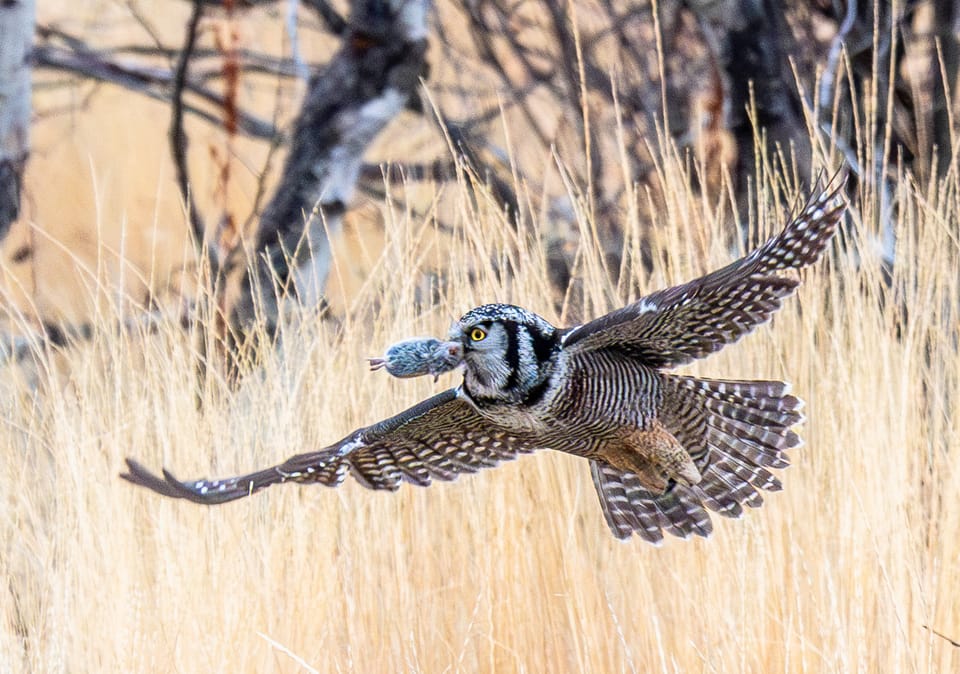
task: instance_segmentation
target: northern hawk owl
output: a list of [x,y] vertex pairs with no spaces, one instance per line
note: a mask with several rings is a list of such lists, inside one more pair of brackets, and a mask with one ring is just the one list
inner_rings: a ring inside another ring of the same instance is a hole
[[778,491],[782,485],[770,470],[788,466],[786,451],[801,443],[792,427],[802,420],[800,400],[780,381],[709,380],[670,372],[673,368],[713,353],[765,323],[799,284],[795,271],[816,262],[832,237],[845,207],[839,187],[822,189],[780,233],[742,259],[691,282],[649,294],[632,304],[577,327],[561,329],[522,307],[492,303],[467,312],[453,327],[447,340],[413,340],[396,345],[384,358],[371,361],[398,376],[434,375],[461,366],[464,372],[462,383],[388,419],[356,431],[328,447],[295,456],[275,466],[238,477],[181,481],[165,470],[160,478],[130,458],[124,478],[164,495],[204,504],[223,504],[282,482],[340,485],[349,474],[367,488],[396,490],[403,481],[426,487],[434,480],[450,480],[539,449],[559,450],[587,459],[607,524],[621,540],[635,533],[649,542],[660,543],[665,531],[677,536],[708,535],[713,528],[707,509],[732,517],[762,503],[761,490]]

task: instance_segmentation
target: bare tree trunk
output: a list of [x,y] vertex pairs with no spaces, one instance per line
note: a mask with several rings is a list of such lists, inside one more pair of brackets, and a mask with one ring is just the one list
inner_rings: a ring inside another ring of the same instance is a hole
[[0,4],[0,241],[6,235],[12,223],[19,217],[21,183],[29,151],[29,130],[31,111],[31,76],[30,57],[34,31],[35,15],[35,0],[3,0]]
[[[771,0],[687,0],[687,4],[700,19],[709,43],[723,66],[729,104],[728,127],[735,136],[739,159],[737,175],[741,195],[747,194],[743,188],[756,173],[754,144],[755,133],[762,131],[766,134],[769,150],[779,145],[789,158],[792,153],[801,171],[810,170],[810,149],[800,101],[795,89],[787,58],[791,51],[791,39],[781,5]],[[755,110],[756,118],[751,120],[750,109]]]
[[[11,226],[19,218],[22,180],[29,153],[29,132],[31,120],[31,55],[34,35],[35,13],[35,0],[0,0],[0,242],[5,238]],[[22,555],[12,554],[6,549],[3,554],[10,560],[9,603],[12,609],[7,616],[23,644],[32,644],[38,635],[31,634],[29,625],[36,624],[36,602],[23,599],[37,580],[36,568]],[[4,336],[0,351],[1,360],[6,360],[8,354],[17,355],[17,338]],[[41,467],[48,455],[42,452],[39,457]],[[20,347],[23,354],[30,352]]]
[[279,318],[278,291],[286,291],[306,306],[316,305],[322,298],[331,260],[327,231],[337,231],[355,190],[365,150],[387,123],[412,101],[426,66],[428,0],[355,0],[343,45],[326,67],[313,78],[290,142],[290,151],[276,192],[263,211],[252,252],[253,260],[229,259],[225,272],[245,263],[248,270],[230,316],[231,327],[245,335],[260,311],[271,335]]

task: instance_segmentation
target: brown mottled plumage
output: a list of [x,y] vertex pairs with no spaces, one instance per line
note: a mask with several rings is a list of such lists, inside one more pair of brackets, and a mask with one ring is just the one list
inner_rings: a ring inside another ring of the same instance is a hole
[[832,238],[845,207],[838,186],[818,193],[781,233],[745,257],[697,280],[653,293],[632,304],[583,325],[561,331],[535,314],[513,305],[491,304],[472,309],[455,324],[446,343],[430,339],[405,341],[380,361],[399,377],[439,373],[460,365],[464,370],[463,383],[382,422],[358,430],[326,448],[296,456],[265,470],[229,479],[180,481],[165,470],[160,478],[129,458],[125,479],[165,495],[211,505],[237,499],[274,484],[290,481],[338,486],[349,473],[369,489],[397,489],[402,482],[424,485],[457,477],[543,447],[588,458],[606,521],[617,538],[628,538],[633,532],[649,542],[661,542],[664,531],[679,536],[708,535],[713,528],[707,509],[732,517],[762,503],[761,490],[780,490],[780,482],[768,469],[788,466],[787,451],[801,442],[791,428],[801,420],[801,404],[784,383],[772,381],[713,381],[663,371],[715,352],[768,320],[800,283],[792,272],[816,262]]

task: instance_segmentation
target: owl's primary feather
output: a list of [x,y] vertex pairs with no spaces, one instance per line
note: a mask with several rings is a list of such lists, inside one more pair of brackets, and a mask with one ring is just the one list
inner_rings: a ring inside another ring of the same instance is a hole
[[833,237],[845,204],[839,197],[842,183],[817,195],[782,232],[740,260],[691,282],[652,293],[632,304],[569,331],[562,337],[565,349],[589,350],[615,348],[638,358],[654,367],[671,368],[708,355],[737,340],[768,320],[780,307],[783,299],[793,294],[800,280],[783,273],[805,267],[815,262]]
[[327,448],[294,456],[276,466],[246,475],[219,480],[193,480],[182,483],[165,470],[163,479],[155,476],[134,460],[127,459],[128,473],[122,477],[165,495],[204,504],[218,504],[244,497],[271,485],[290,481],[338,486],[348,473],[367,488],[396,490],[403,481],[426,487],[434,480],[453,480],[463,473],[472,473],[533,450],[535,445],[490,423],[451,388],[393,417],[354,432]]
[[792,427],[802,420],[801,403],[783,382],[698,379],[663,371],[719,350],[766,322],[800,283],[792,273],[817,261],[833,236],[844,209],[839,186],[819,192],[782,232],[745,257],[697,280],[650,294],[635,303],[578,327],[562,330],[521,307],[496,303],[472,309],[453,326],[447,343],[429,339],[407,340],[389,350],[383,364],[396,376],[419,376],[463,366],[464,382],[393,417],[357,431],[324,449],[295,456],[271,468],[229,479],[180,481],[167,471],[159,478],[130,458],[124,479],[167,495],[209,505],[234,500],[274,484],[290,481],[338,486],[349,473],[367,488],[395,490],[404,481],[423,486],[435,480],[450,480],[543,447],[587,458],[606,522],[619,539],[636,535],[658,544],[665,532],[682,537],[709,534],[713,528],[708,509],[733,518],[762,503],[761,491],[779,491],[781,483],[771,470],[788,466],[786,451],[801,444]]

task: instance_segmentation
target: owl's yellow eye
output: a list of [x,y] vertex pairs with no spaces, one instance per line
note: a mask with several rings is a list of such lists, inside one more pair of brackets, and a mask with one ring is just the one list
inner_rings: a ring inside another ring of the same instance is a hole
[[486,338],[487,334],[483,329],[479,328],[473,328],[470,334],[470,339],[475,342],[479,342]]

